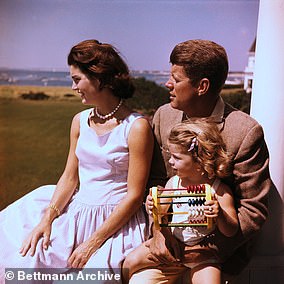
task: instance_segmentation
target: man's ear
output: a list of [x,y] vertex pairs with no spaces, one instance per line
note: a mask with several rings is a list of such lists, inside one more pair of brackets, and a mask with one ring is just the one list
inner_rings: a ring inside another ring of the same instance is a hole
[[200,96],[206,94],[208,91],[210,86],[210,82],[209,79],[205,78],[204,78],[200,80],[198,88],[198,95]]

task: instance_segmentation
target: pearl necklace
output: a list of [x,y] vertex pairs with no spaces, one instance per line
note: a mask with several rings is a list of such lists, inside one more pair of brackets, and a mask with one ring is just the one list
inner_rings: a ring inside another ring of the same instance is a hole
[[122,98],[119,103],[112,112],[109,113],[105,115],[101,115],[98,111],[97,107],[95,107],[95,113],[97,117],[103,120],[106,120],[114,115],[118,110],[122,104],[123,102]]

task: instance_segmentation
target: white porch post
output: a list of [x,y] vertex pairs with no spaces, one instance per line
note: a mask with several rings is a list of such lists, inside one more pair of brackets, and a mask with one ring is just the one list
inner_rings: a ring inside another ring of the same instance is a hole
[[266,139],[270,151],[271,159],[270,165],[272,178],[275,183],[280,195],[284,200],[284,0],[260,0],[260,5],[258,25],[256,47],[255,69],[254,76],[252,102],[251,115],[257,119],[263,126],[265,131]]
[[277,189],[271,192],[270,197],[270,215],[264,227],[261,237],[257,246],[257,255],[252,261],[247,270],[247,274],[248,282],[244,281],[245,278],[237,283],[284,283],[284,216],[283,211],[284,189],[284,0],[260,0],[258,24],[256,47],[256,52],[254,78],[252,92],[251,115],[263,126],[266,140],[270,154],[270,170],[272,179]]

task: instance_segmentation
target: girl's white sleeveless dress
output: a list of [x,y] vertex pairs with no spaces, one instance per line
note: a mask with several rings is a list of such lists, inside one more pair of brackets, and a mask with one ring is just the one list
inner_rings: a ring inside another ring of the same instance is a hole
[[[22,242],[35,226],[39,223],[45,209],[49,204],[56,185],[43,186],[26,195],[9,206],[0,213],[0,271],[1,277],[0,283],[4,283],[3,274],[5,268],[66,268],[68,258],[76,247],[89,238],[96,229],[101,226],[127,192],[127,179],[129,160],[128,137],[130,129],[135,120],[142,117],[139,113],[132,113],[110,132],[99,137],[93,129],[89,127],[88,120],[91,110],[89,109],[80,113],[80,134],[77,145],[76,154],[79,161],[79,172],[80,184],[79,189],[63,212],[52,224],[51,243],[47,251],[42,249],[42,238],[38,243],[35,255],[22,257],[19,252]],[[127,224],[106,241],[103,245],[89,260],[85,268],[119,268],[126,255],[145,240],[147,231],[146,226],[146,218],[142,208],[137,213],[133,215]]]

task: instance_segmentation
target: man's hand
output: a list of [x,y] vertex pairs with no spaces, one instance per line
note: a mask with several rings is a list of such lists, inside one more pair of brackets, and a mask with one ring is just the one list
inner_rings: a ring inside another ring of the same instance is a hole
[[73,252],[69,258],[68,261],[69,267],[74,268],[83,268],[92,255],[99,247],[99,245],[98,247],[94,241],[93,243],[91,239],[89,239],[79,245]]
[[169,228],[163,228],[162,231],[156,230],[154,230],[154,234],[152,239],[150,243],[145,246],[148,246],[151,253],[150,257],[153,261],[162,263],[163,264],[176,263],[178,264],[181,258],[182,250],[180,244],[177,240],[172,234]]

